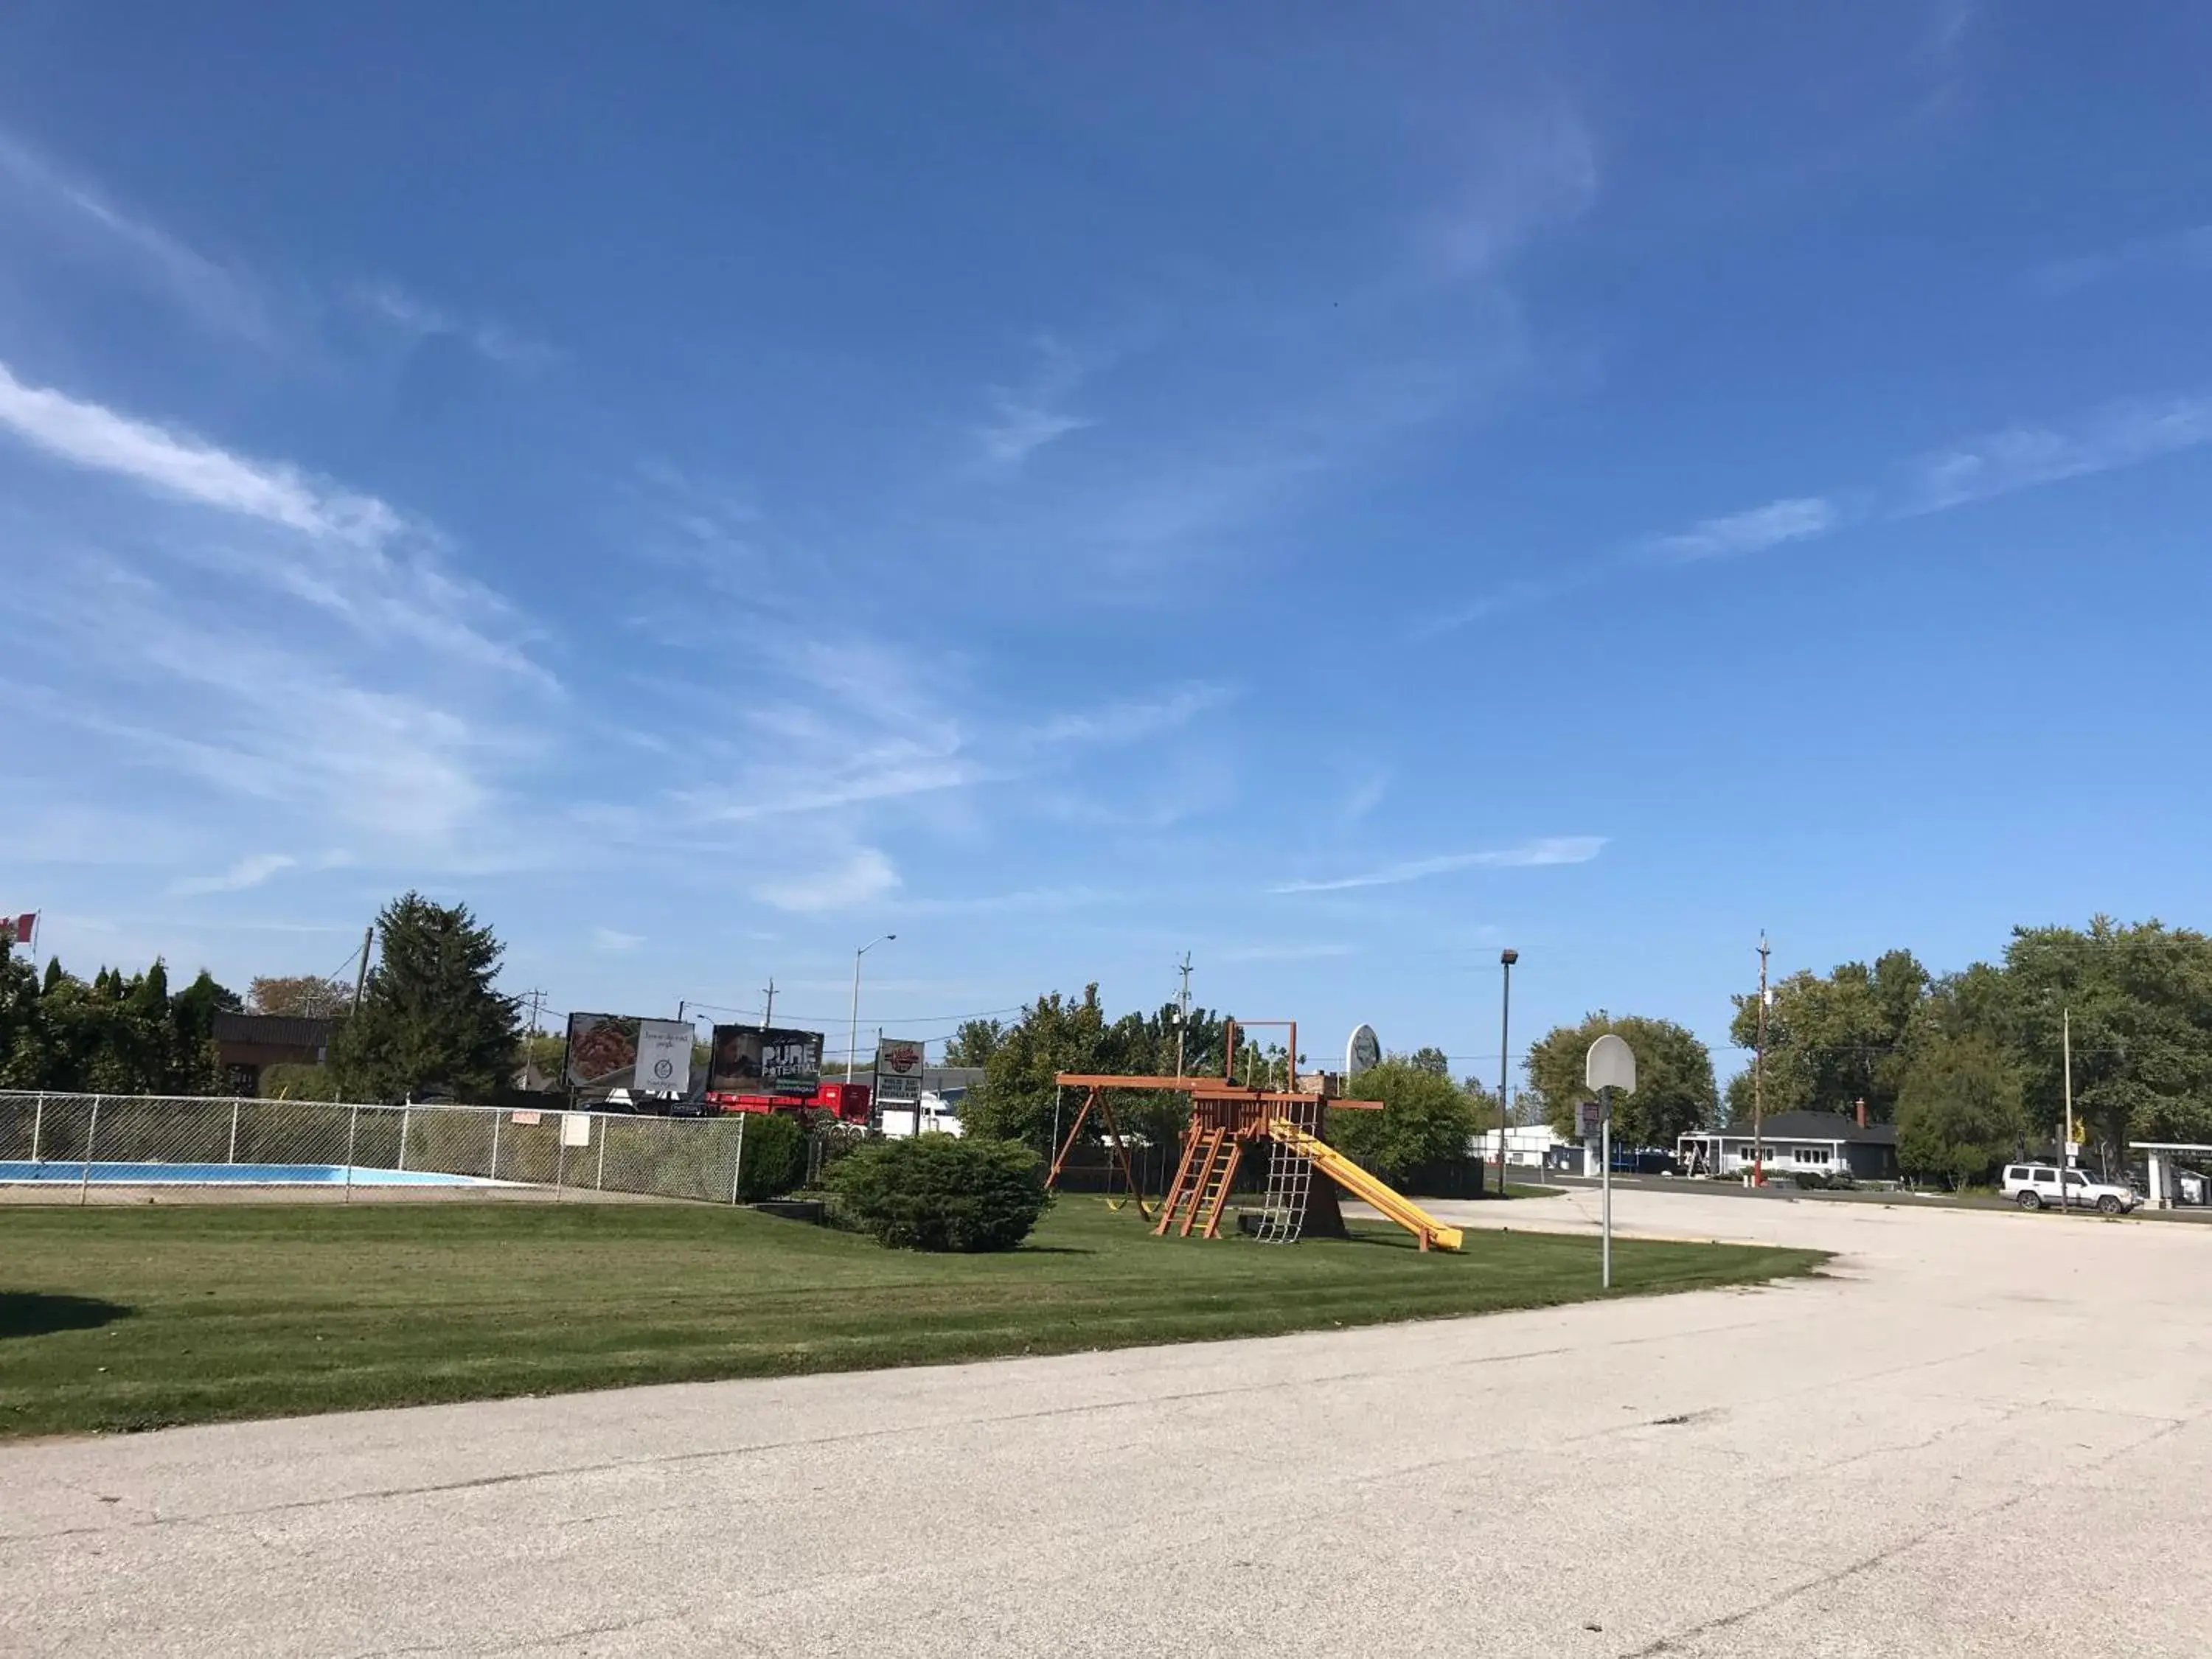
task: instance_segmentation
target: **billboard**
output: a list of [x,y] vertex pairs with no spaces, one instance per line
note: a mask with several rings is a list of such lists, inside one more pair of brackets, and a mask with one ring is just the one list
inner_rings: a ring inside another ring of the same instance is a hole
[[634,1077],[635,1088],[680,1095],[689,1093],[695,1030],[688,1022],[667,1020],[641,1020],[640,1025]]
[[821,1079],[823,1036],[817,1032],[744,1025],[719,1025],[714,1028],[708,1082],[708,1091],[718,1093],[812,1095]]
[[573,1012],[568,1017],[565,1080],[570,1087],[593,1092],[629,1088],[679,1094],[689,1092],[693,1030],[687,1022],[639,1018],[592,1012]]
[[921,1101],[925,1050],[922,1042],[882,1037],[878,1042],[875,1067],[875,1099],[879,1105],[912,1105]]

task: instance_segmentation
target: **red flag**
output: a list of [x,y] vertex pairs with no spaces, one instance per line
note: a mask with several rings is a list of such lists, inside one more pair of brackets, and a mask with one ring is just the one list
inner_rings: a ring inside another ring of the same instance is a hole
[[13,925],[14,944],[27,950],[33,944],[38,913],[27,913],[15,919]]

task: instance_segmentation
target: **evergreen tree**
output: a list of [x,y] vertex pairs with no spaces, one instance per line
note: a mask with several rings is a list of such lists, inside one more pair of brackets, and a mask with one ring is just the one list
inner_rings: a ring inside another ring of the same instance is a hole
[[392,1101],[441,1089],[465,1099],[487,1100],[505,1085],[520,1035],[516,1000],[492,988],[504,950],[489,928],[478,923],[465,906],[444,907],[411,891],[387,905],[378,919],[380,959],[368,978],[360,1012],[337,1034],[333,1059],[349,1093],[357,1098]]

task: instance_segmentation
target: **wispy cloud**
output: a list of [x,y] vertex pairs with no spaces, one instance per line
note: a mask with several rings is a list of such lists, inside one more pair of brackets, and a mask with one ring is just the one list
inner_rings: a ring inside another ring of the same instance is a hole
[[1431,241],[1445,272],[1456,277],[1492,276],[1540,232],[1571,222],[1586,213],[1596,200],[1601,183],[1596,143],[1579,112],[1563,98],[1553,97],[1500,112],[1479,126],[1468,146],[1470,155],[1453,196],[1430,222]]
[[1595,836],[1537,838],[1510,848],[1459,853],[1398,863],[1347,877],[1289,881],[1268,888],[1270,894],[1290,894],[1329,892],[1407,884],[1443,874],[1478,868],[1513,868],[1581,864],[1597,858],[1607,840]]
[[891,908],[899,915],[950,915],[1003,914],[1054,914],[1120,901],[1128,896],[1082,885],[1056,888],[1031,888],[996,894],[929,898],[901,898]]
[[591,937],[595,948],[606,951],[620,953],[634,951],[646,942],[644,935],[622,932],[604,927],[593,927]]
[[489,592],[442,569],[435,556],[435,538],[377,498],[317,481],[295,466],[240,456],[191,434],[156,425],[52,388],[27,385],[0,362],[0,430],[54,460],[289,534],[282,546],[264,550],[235,539],[211,547],[205,556],[377,635],[401,635],[443,651],[550,682],[515,646],[483,632],[472,618],[505,610]]
[[1841,520],[1838,507],[1827,498],[1817,497],[1782,498],[1755,508],[1701,521],[1686,531],[1656,538],[1650,545],[1654,552],[1672,559],[1687,561],[1738,556],[1765,550],[1782,544],[1820,536],[1835,529]]
[[2032,286],[2048,295],[2065,295],[2109,279],[2149,271],[2172,270],[2212,272],[2212,225],[2197,225],[2157,235],[2135,239],[2095,252],[2051,261],[2035,268],[2029,275]]
[[1093,711],[1062,714],[1021,732],[1019,741],[1045,746],[1079,744],[1123,744],[1182,726],[1199,715],[1227,702],[1234,694],[1229,687],[1210,683],[1194,683],[1162,699],[1120,701]]
[[737,824],[811,814],[957,789],[981,781],[992,773],[971,750],[970,734],[901,654],[861,638],[816,638],[763,646],[783,694],[770,702],[748,697],[735,713],[745,733],[739,742],[707,744],[708,755],[730,765],[726,776],[677,798],[703,823]]
[[265,854],[246,856],[220,874],[179,880],[169,889],[173,895],[183,896],[238,892],[258,886],[276,874],[297,867],[299,860],[289,854]]
[[2016,426],[1966,441],[1922,459],[1901,513],[1935,512],[2055,482],[2119,469],[2212,442],[2212,395],[2185,395],[2160,400],[2110,404],[2067,428]]
[[194,781],[218,798],[253,803],[266,823],[270,809],[284,809],[298,834],[349,833],[386,854],[445,863],[461,856],[512,858],[519,836],[488,824],[495,798],[485,769],[515,753],[514,739],[482,712],[465,715],[432,699],[417,660],[406,690],[387,690],[343,672],[331,654],[282,642],[285,629],[253,630],[197,599],[97,560],[76,560],[62,589],[39,604],[17,596],[11,609],[37,623],[43,641],[120,696],[98,702],[21,688],[14,694],[47,730],[76,730],[102,740],[130,766],[152,765]]
[[1017,465],[1054,440],[1092,426],[1093,421],[1023,399],[1000,388],[992,394],[995,418],[981,434],[986,453],[993,461],[1006,465]]
[[1366,817],[1387,795],[1392,781],[1391,775],[1386,772],[1376,772],[1361,780],[1349,788],[1339,805],[1340,816],[1345,823],[1356,823]]
[[1615,562],[1594,562],[1544,580],[1512,581],[1469,603],[1428,614],[1414,620],[1407,631],[1416,640],[1432,638],[1507,613],[1554,600],[1595,583]]
[[1091,419],[1069,412],[1066,403],[1084,378],[1085,368],[1074,354],[1053,337],[1043,336],[1035,343],[1040,362],[1036,373],[1022,386],[994,386],[988,392],[994,416],[977,433],[987,460],[1000,467],[1018,467],[1036,451],[1064,436],[1096,424]]
[[254,463],[214,447],[48,388],[27,386],[0,362],[0,427],[58,460],[115,475],[175,496],[305,533],[374,546],[396,532],[399,520],[386,505],[371,497],[325,490],[289,467]]
[[781,910],[805,913],[848,908],[884,897],[900,884],[900,878],[890,859],[878,848],[861,846],[841,863],[808,875],[766,882],[757,890],[758,898]]
[[238,337],[265,349],[282,344],[283,335],[266,291],[242,270],[207,257],[144,216],[125,210],[93,183],[74,173],[4,131],[0,131],[0,210],[13,204],[16,216],[33,216],[62,239],[46,238],[46,246],[66,252],[73,238],[82,255],[97,255],[96,264],[122,270],[195,319],[202,326]]
[[520,331],[497,319],[465,317],[433,303],[390,282],[359,284],[350,296],[364,312],[413,341],[440,337],[459,340],[491,363],[522,373],[535,373],[558,364],[562,356],[556,349]]

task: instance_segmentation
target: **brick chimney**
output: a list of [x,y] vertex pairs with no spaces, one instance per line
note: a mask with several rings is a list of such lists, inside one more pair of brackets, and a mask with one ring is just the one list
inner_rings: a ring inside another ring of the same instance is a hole
[[1863,1097],[1856,1102],[1856,1125],[1861,1129],[1867,1127],[1866,1103]]

